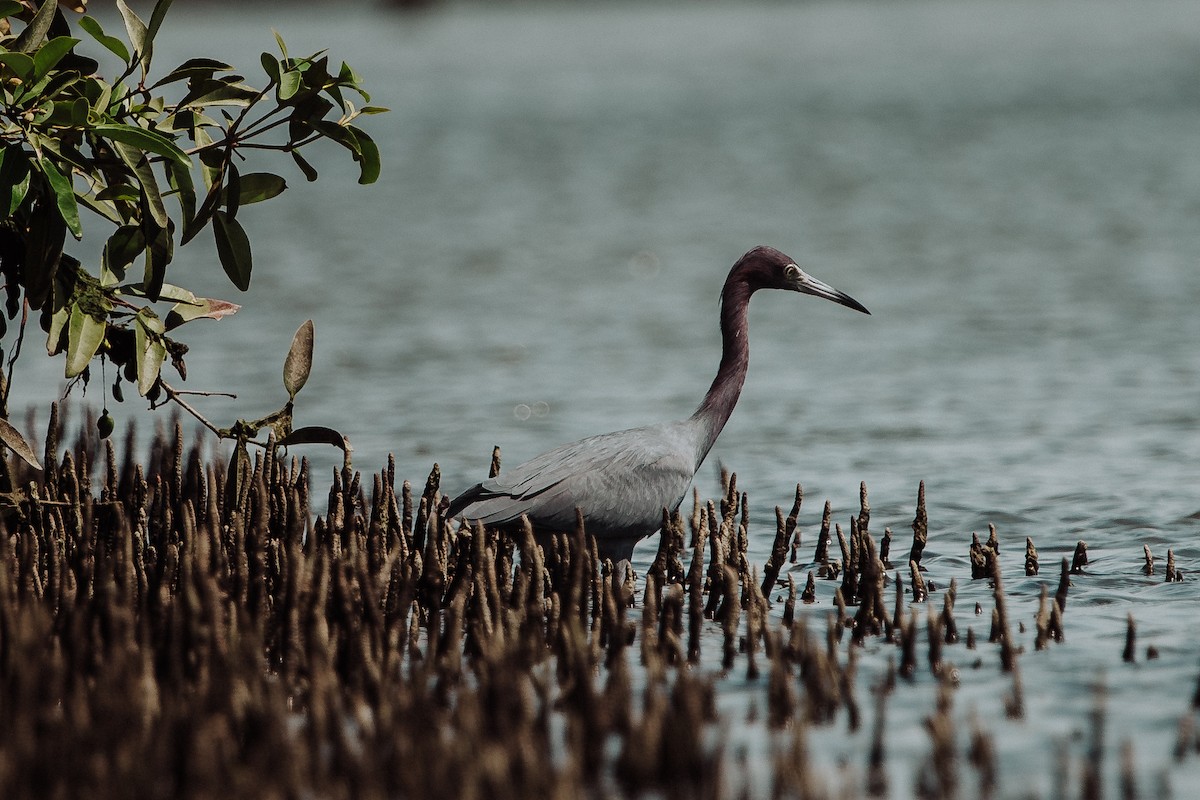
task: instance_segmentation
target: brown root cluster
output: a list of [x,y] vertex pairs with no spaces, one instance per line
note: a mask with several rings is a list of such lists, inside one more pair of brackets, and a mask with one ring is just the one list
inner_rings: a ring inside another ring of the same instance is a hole
[[[444,519],[437,467],[419,491],[396,477],[393,462],[368,479],[347,469],[335,474],[319,515],[307,465],[267,448],[248,469],[236,459],[229,469],[186,446],[181,428],[152,442],[145,465],[138,463],[131,437],[120,462],[110,442],[97,452],[86,437],[59,456],[60,422],[53,416],[41,473],[13,462],[0,525],[0,797],[7,798],[541,798],[612,797],[721,798],[749,793],[747,778],[736,771],[715,699],[723,677],[738,672],[761,688],[773,758],[769,780],[755,784],[773,798],[888,796],[886,714],[895,687],[927,670],[938,687],[937,705],[926,721],[931,754],[914,790],[922,797],[957,797],[969,777],[981,797],[993,796],[1000,779],[992,737],[974,720],[966,749],[957,744],[952,702],[960,674],[950,658],[961,645],[953,579],[937,603],[925,601],[940,589],[924,576],[929,527],[922,484],[908,558],[890,565],[891,530],[874,541],[865,484],[846,529],[833,524],[828,503],[812,563],[801,563],[800,486],[788,514],[778,509],[770,557],[761,569],[748,557],[749,511],[734,475],[726,475],[721,499],[694,503],[689,517],[665,515],[657,552],[643,579],[600,558],[583,525],[539,544],[529,529],[518,535],[455,526]],[[868,641],[896,647],[887,672],[875,687],[869,753],[858,774],[827,775],[813,764],[807,743],[828,723],[844,718],[851,733],[864,725],[855,670]],[[1023,714],[1018,645],[1005,601],[995,528],[980,557],[995,591],[990,638],[1011,688],[1004,705],[1011,717]],[[1061,639],[1070,576],[1083,575],[1078,555],[1073,566],[1064,559],[1057,595],[1044,590],[1035,622],[1038,649]],[[818,600],[817,583],[836,582],[831,606]],[[975,633],[968,628],[962,659],[975,659]],[[1036,551],[1027,540],[1025,574],[1036,574]],[[1181,721],[1180,746],[1191,752],[1194,733]],[[1133,617],[1124,659],[1135,660]]]

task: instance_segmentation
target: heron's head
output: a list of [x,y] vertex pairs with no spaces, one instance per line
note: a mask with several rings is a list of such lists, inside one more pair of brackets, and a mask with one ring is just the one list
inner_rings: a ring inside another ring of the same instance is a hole
[[767,288],[790,290],[830,300],[869,315],[867,308],[853,298],[806,273],[787,255],[771,247],[759,246],[747,252],[734,267],[734,271],[742,274],[752,290]]

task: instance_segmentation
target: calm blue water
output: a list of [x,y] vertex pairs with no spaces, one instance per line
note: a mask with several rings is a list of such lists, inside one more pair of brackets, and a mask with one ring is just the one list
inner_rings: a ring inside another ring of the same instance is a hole
[[[456,7],[410,17],[363,9],[269,11],[174,8],[156,53],[161,67],[214,50],[251,69],[277,27],[295,54],[323,48],[353,64],[391,114],[367,122],[386,159],[383,179],[365,190],[339,151],[315,156],[323,178],[313,186],[281,161],[293,189],[277,201],[241,211],[255,247],[256,274],[239,316],[194,331],[189,385],[237,391],[242,406],[216,399],[202,405],[220,423],[269,411],[285,399],[278,375],[293,330],[309,316],[317,322],[316,366],[299,402],[297,423],[335,426],[351,437],[361,469],[377,469],[394,452],[401,474],[419,483],[436,460],[452,493],[483,477],[494,443],[510,464],[582,435],[690,414],[718,363],[717,296],[728,266],[753,244],[772,244],[869,307],[873,317],[781,292],[754,298],[751,372],[740,404],[697,484],[711,496],[721,461],[751,494],[753,553],[765,562],[776,504],[788,504],[796,481],[806,486],[806,551],[828,497],[842,522],[856,507],[859,480],[871,487],[873,529],[890,524],[904,553],[919,480],[927,481],[931,535],[925,563],[940,586],[960,577],[959,625],[986,637],[988,621],[964,618],[977,599],[991,612],[987,587],[969,585],[969,534],[997,523],[1009,570],[1010,616],[1030,626],[1040,581],[1019,574],[1024,536],[1035,537],[1048,581],[1079,538],[1089,540],[1093,564],[1071,592],[1066,645],[1022,658],[1028,720],[1004,721],[994,652],[948,652],[965,669],[956,708],[977,710],[1001,747],[1005,796],[1047,792],[1056,742],[1082,753],[1093,682],[1102,673],[1109,688],[1111,766],[1120,737],[1135,736],[1144,781],[1170,766],[1177,797],[1200,776],[1195,760],[1174,766],[1168,752],[1200,666],[1196,581],[1164,585],[1140,577],[1142,543],[1200,573],[1200,4],[1033,1],[575,7]],[[931,710],[929,678],[891,702],[893,789],[902,797],[927,743],[919,718]],[[174,280],[234,300],[207,242],[181,252]],[[14,408],[54,391],[58,379],[28,358],[18,369]],[[863,765],[866,742],[839,722],[814,751]],[[1128,611],[1161,659],[1137,667],[1119,661]],[[880,644],[865,652],[858,695],[870,728],[869,683],[892,651]],[[731,678],[720,691],[726,709],[762,702],[762,688]],[[761,728],[734,727],[753,753],[764,753]],[[121,419],[146,419],[126,402]],[[821,620],[833,589],[822,585]]]

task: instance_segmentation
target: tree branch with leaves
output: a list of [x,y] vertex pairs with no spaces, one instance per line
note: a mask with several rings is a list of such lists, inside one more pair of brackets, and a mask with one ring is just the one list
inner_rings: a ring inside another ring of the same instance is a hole
[[[237,440],[239,450],[268,428],[279,443],[330,442],[347,449],[341,436],[323,427],[292,431],[292,404],[311,367],[312,322],[298,330],[285,366],[284,381],[289,398],[283,408],[263,418],[222,428],[208,421],[161,374],[166,362],[186,381],[186,344],[178,337],[181,326],[198,319],[220,319],[240,309],[233,301],[202,297],[166,279],[176,250],[210,230],[219,262],[232,284],[243,292],[249,287],[254,265],[249,237],[237,215],[243,206],[272,199],[288,188],[284,177],[267,171],[246,172],[238,165],[269,153],[286,153],[309,182],[319,176],[301,151],[324,140],[344,148],[358,165],[360,184],[372,184],[380,174],[379,148],[358,123],[362,116],[387,111],[372,105],[358,75],[344,62],[335,69],[325,53],[293,58],[277,32],[278,54],[264,52],[260,59],[262,78],[252,84],[229,63],[194,57],[153,80],[154,43],[172,0],[159,0],[145,22],[122,0],[117,0],[126,38],[110,35],[94,17],[82,16],[75,25],[87,39],[73,35],[66,14],[54,0],[35,3],[0,0],[0,268],[6,300],[0,330],[9,372],[0,374],[0,439],[21,457],[33,452],[7,420],[12,364],[20,354],[31,314],[45,331],[48,356],[63,356],[66,379],[88,381],[92,362],[99,357],[117,369],[111,394],[121,400],[123,379],[154,407],[171,403],[196,417],[218,436]],[[68,253],[68,238],[83,240],[85,223],[107,231],[99,262],[85,264]],[[100,62],[80,52],[85,42],[113,65],[114,80],[101,78]],[[87,3],[75,0],[67,8],[80,13]]]

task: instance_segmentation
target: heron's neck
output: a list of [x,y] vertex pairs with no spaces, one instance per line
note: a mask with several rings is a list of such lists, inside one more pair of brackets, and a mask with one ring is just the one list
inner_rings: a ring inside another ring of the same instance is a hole
[[753,291],[745,281],[730,278],[722,292],[720,323],[722,338],[722,356],[717,374],[703,400],[690,420],[698,426],[699,438],[697,442],[697,468],[708,453],[731,415],[740,395],[747,371],[749,356],[747,310],[749,299]]

